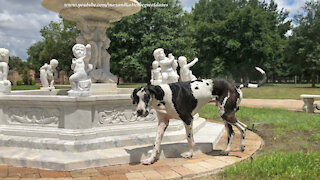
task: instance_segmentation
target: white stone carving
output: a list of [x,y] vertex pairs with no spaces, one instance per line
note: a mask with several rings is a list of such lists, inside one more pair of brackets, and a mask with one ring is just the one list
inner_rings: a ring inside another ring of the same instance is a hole
[[89,96],[90,94],[91,80],[88,74],[93,68],[92,64],[88,64],[91,58],[91,46],[89,43],[86,47],[82,44],[77,44],[72,48],[75,58],[72,59],[72,63],[71,68],[73,69],[74,73],[75,74],[71,75],[69,79],[71,86],[72,90],[68,91],[69,96]]
[[97,81],[106,83],[109,82],[114,82],[114,75],[110,71],[110,54],[106,50],[110,45],[110,39],[106,37],[106,31],[109,25],[109,24],[105,22],[93,21],[83,20],[78,23],[78,29],[80,30],[80,34],[77,38],[77,43],[84,44],[90,44],[92,48],[92,55],[89,61],[89,63],[93,65],[93,69],[89,74],[93,82],[97,82]]
[[52,11],[57,12],[65,19],[77,22],[77,27],[80,31],[80,35],[77,39],[77,43],[82,44],[90,44],[92,47],[92,56],[89,63],[93,65],[93,70],[89,74],[93,82],[98,81],[104,83],[114,82],[114,75],[110,71],[110,54],[105,50],[109,48],[110,40],[106,36],[106,31],[109,26],[111,22],[119,21],[122,17],[137,13],[141,8],[140,4],[135,0],[123,0],[119,1],[109,0],[95,0],[88,2],[94,4],[127,4],[131,6],[101,6],[94,8],[90,6],[84,6],[80,8],[69,6],[66,5],[70,4],[87,4],[87,1],[62,0],[42,0],[42,5],[46,8]]
[[22,107],[21,108],[17,107],[10,107],[9,110],[8,117],[9,115],[8,123],[11,124],[20,124],[39,125],[58,126],[59,121],[60,113],[58,109],[52,109],[37,107],[30,108]]
[[157,61],[153,61],[152,66],[153,69],[151,71],[151,78],[150,83],[153,85],[157,85],[162,84],[162,80],[161,69],[159,65],[159,62]]
[[156,61],[158,61],[161,69],[162,81],[163,84],[170,83],[178,82],[179,77],[176,71],[177,66],[178,66],[177,62],[172,54],[169,54],[167,58],[165,54],[163,48],[159,48],[155,50],[153,54]]
[[191,62],[187,64],[187,58],[184,56],[180,56],[178,59],[179,64],[180,68],[180,80],[183,81],[192,81],[197,79],[192,73],[192,71],[190,69],[194,64],[198,62],[198,58],[196,58]]
[[45,63],[40,69],[40,78],[42,86],[42,88],[40,89],[51,90],[55,89],[54,84],[54,75],[58,74],[57,73],[56,68],[57,67],[59,63],[56,59],[52,59],[50,62],[50,64]]
[[5,94],[10,93],[11,89],[11,83],[8,79],[7,81],[8,70],[9,72],[9,65],[8,67],[9,61],[9,50],[2,48],[0,48],[0,93],[4,93]]
[[141,122],[149,122],[156,121],[157,119],[156,113],[155,110],[152,109],[147,117],[137,117],[136,111],[127,109],[122,111],[119,108],[121,107],[111,110],[100,110],[99,115],[99,123],[102,124],[123,124]]

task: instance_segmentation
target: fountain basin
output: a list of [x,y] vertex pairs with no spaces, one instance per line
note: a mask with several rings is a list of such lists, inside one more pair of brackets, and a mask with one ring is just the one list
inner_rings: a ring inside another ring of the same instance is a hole
[[[61,14],[63,18],[74,21],[80,21],[84,19],[93,19],[102,21],[107,20],[107,22],[114,22],[119,21],[122,17],[131,15],[137,13],[141,8],[140,4],[135,0],[89,0],[91,1],[85,0],[42,0],[42,6],[50,10]],[[77,4],[87,5],[81,7],[69,6],[73,4]]]
[[[0,95],[0,164],[56,170],[71,170],[127,163],[137,163],[148,155],[147,151],[151,149],[155,139],[157,127],[157,119],[155,111],[151,110],[149,116],[146,118],[137,117],[135,111],[136,107],[132,103],[129,92],[133,92],[131,88],[125,89],[120,88],[116,94],[104,95],[95,95],[87,97],[72,97],[66,96],[67,90],[60,90],[46,91],[42,90],[26,91],[15,91],[10,95]],[[179,154],[187,150],[188,146],[185,139],[186,136],[183,122],[179,120],[171,120],[162,142],[169,144],[163,147],[171,147],[174,144],[178,144],[174,151],[170,148],[161,157],[175,157]],[[218,135],[209,138],[206,142],[199,145],[199,152],[208,152],[212,150],[214,141],[222,130],[217,131],[211,130]],[[194,130],[195,134],[203,130],[207,126],[204,119],[196,116],[194,123]],[[50,154],[58,158],[54,159],[48,157]],[[15,155],[11,154],[14,152],[18,153]]]

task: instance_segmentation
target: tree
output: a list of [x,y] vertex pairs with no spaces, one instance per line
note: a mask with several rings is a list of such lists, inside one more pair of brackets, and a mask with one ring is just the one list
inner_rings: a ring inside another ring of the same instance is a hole
[[173,55],[178,56],[185,55],[190,59],[195,57],[195,51],[192,46],[195,40],[186,35],[185,29],[186,25],[183,12],[180,1],[174,0],[141,0],[140,3],[161,3],[168,4],[168,7],[162,8],[142,8],[140,12],[131,16],[125,17],[119,22],[116,22],[111,25],[107,32],[108,36],[111,40],[109,51],[111,55],[111,71],[127,79],[133,78],[133,80],[140,81],[150,79],[150,73],[151,65],[154,59],[153,55],[153,51],[157,48],[161,47],[165,49],[166,53],[173,53]]
[[199,59],[204,59],[203,65],[196,70],[204,76],[228,76],[238,80],[241,76],[246,79],[249,70],[254,69],[254,66],[260,66],[268,71],[268,75],[281,74],[283,62],[283,51],[286,40],[285,34],[290,28],[290,22],[284,21],[288,16],[288,12],[277,10],[277,6],[272,0],[269,4],[255,0],[243,1],[221,0],[200,0],[192,11],[193,19],[191,25],[196,26],[193,32],[195,39],[199,40],[195,45],[199,53]]
[[310,76],[312,81],[312,87],[315,87],[315,82],[316,76],[320,71],[320,30],[319,32],[320,26],[320,1],[310,1],[305,4],[303,10],[305,11],[300,14],[296,16],[296,22],[300,25],[293,29],[293,35],[290,39],[290,43],[289,44],[288,49],[290,53],[287,54],[287,59],[291,60],[291,64],[292,72],[299,74],[304,74]]
[[76,38],[79,33],[74,22],[68,21],[63,19],[62,22],[52,22],[47,26],[43,27],[40,32],[43,38],[43,40],[36,43],[29,48],[27,52],[29,56],[28,58],[28,62],[32,62],[35,72],[39,72],[40,67],[46,63],[49,63],[51,59],[56,59],[59,61],[58,70],[63,70],[67,72],[71,73],[71,60],[73,57],[72,48],[76,42]]
[[25,67],[26,62],[22,61],[23,60],[19,57],[15,56],[11,56],[9,62],[9,66],[10,70],[15,70],[20,74],[22,74],[23,70],[24,65]]

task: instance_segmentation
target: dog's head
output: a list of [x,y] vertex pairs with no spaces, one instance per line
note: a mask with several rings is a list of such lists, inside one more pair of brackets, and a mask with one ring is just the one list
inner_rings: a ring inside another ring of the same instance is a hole
[[159,94],[163,97],[163,92],[160,86],[149,85],[147,86],[138,88],[134,89],[134,90],[131,97],[133,101],[133,104],[137,104],[137,116],[146,117],[149,113],[149,107],[150,103],[154,97],[155,98],[157,99],[159,98]]

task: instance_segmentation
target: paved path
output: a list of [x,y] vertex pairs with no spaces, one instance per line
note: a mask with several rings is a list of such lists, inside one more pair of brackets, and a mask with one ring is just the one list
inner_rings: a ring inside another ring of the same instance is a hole
[[148,166],[139,164],[133,165],[129,164],[105,167],[73,171],[51,171],[27,168],[9,167],[5,165],[0,166],[0,179],[22,179],[26,180],[37,179],[50,180],[48,179],[72,180],[125,180],[166,179],[175,179],[188,178],[213,174],[219,172],[221,169],[248,158],[256,152],[261,146],[263,141],[259,136],[250,131],[247,132],[246,141],[246,150],[243,152],[239,152],[240,148],[240,134],[237,130],[231,149],[232,151],[229,156],[222,156],[218,155],[219,150],[226,148],[227,137],[225,133],[221,138],[215,148],[216,150],[208,154],[201,154],[195,155],[192,159],[174,158],[169,158],[160,160],[152,165]]
[[[302,111],[303,101],[301,100],[283,99],[243,99],[241,103],[241,106],[252,107],[259,107],[276,108],[280,108],[292,110],[297,111]],[[315,104],[320,104],[320,101],[315,101]]]

